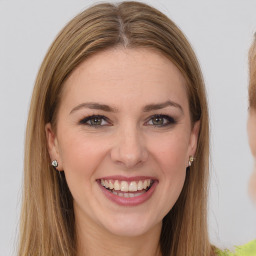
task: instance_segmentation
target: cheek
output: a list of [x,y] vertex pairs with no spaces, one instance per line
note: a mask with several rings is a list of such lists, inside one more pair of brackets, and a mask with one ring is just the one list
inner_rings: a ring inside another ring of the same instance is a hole
[[67,180],[80,183],[87,182],[95,182],[95,172],[98,166],[104,159],[106,152],[105,146],[102,142],[97,142],[97,138],[93,140],[85,136],[81,133],[77,132],[74,135],[73,133],[69,134],[68,132],[59,140],[61,141],[60,148],[60,154],[64,170]]
[[157,141],[153,141],[151,146],[152,150],[152,152],[154,147],[154,151],[153,155],[158,159],[158,163],[162,166],[162,170],[168,175],[170,173],[175,172],[179,172],[183,170],[185,171],[187,166],[188,158],[188,144],[189,140],[187,135],[186,134],[178,133],[174,133],[167,136],[164,138],[162,138],[161,142],[158,141],[159,147],[156,147]]
[[[165,207],[165,214],[172,208],[179,196],[183,187],[186,175],[186,170],[188,159],[188,152],[189,138],[187,133],[176,133],[178,132],[170,134],[161,140],[160,146],[157,151],[155,146],[155,150],[152,153],[160,170],[161,194],[166,195],[160,200]],[[153,140],[151,145],[156,144],[156,140],[153,144]]]
[[91,195],[98,193],[95,190],[95,180],[100,177],[97,177],[97,170],[99,165],[104,161],[107,149],[106,150],[107,144],[102,142],[99,138],[95,138],[95,135],[92,140],[91,135],[85,136],[83,132],[76,131],[75,133],[71,133],[65,132],[61,139],[60,150],[60,154],[66,178],[67,183],[74,200],[81,209],[85,206],[83,202],[87,202],[86,204],[88,207],[86,211],[91,211],[88,209],[93,209],[95,203],[91,199]]
[[256,158],[256,115],[254,116],[249,116],[248,123],[248,134],[249,142],[252,154],[253,154],[254,158]]
[[249,191],[250,195],[256,205],[256,166],[255,164],[255,168],[250,178],[249,185]]
[[188,140],[186,136],[181,136],[177,133],[172,136],[168,136],[160,143],[161,147],[157,150],[152,153],[160,170],[160,180],[161,198],[159,198],[159,205],[162,207],[163,215],[164,216],[170,211],[179,197],[183,187],[186,175],[186,171],[188,156],[187,157],[188,147]]

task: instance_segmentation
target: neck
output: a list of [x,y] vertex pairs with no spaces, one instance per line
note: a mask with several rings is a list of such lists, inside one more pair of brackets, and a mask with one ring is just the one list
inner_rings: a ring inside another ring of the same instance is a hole
[[96,255],[101,256],[111,255],[126,256],[161,256],[159,240],[160,240],[160,236],[162,224],[161,223],[150,230],[145,234],[133,237],[121,236],[116,235],[109,232],[105,229],[96,225],[92,224],[87,221],[83,223],[77,223],[76,227],[77,239],[77,256],[92,256]]

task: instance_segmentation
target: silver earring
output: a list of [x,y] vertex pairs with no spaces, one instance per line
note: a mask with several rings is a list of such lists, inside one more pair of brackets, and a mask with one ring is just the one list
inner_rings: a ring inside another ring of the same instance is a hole
[[51,164],[52,164],[53,167],[57,168],[58,167],[58,163],[57,160],[53,160]]
[[189,157],[188,165],[191,166],[193,162],[193,161],[196,159],[192,156]]

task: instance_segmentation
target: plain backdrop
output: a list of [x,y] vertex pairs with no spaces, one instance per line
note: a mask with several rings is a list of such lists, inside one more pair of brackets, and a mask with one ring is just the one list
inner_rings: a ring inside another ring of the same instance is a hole
[[[247,120],[247,90],[248,78],[247,55],[248,49],[256,29],[256,0],[217,0],[213,1],[203,0],[151,0],[146,2],[156,7],[171,18],[182,30],[186,35],[191,43],[199,59],[205,78],[210,108],[211,126],[211,176],[209,206],[209,226],[211,241],[218,246],[231,248],[235,244],[242,244],[256,237],[256,207],[252,205],[247,192],[247,186],[253,163],[247,142],[246,124]],[[62,27],[79,12],[97,1],[67,0],[46,0],[42,1],[18,0],[0,0],[0,165],[0,256],[12,255],[16,244],[21,195],[23,164],[23,149],[26,121],[32,89],[38,69],[49,46]]]

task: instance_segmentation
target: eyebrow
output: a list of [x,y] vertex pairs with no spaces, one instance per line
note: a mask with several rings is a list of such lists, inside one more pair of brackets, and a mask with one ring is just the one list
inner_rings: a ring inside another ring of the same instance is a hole
[[82,108],[84,108],[95,109],[104,111],[109,112],[117,112],[117,109],[114,108],[107,105],[98,103],[90,102],[88,103],[84,103],[80,104],[71,110],[70,114]]
[[180,104],[177,103],[172,101],[167,101],[162,103],[156,104],[152,104],[146,105],[143,109],[144,112],[148,112],[153,110],[157,110],[165,108],[169,106],[174,107],[180,109],[183,114],[183,109]]
[[[119,111],[115,108],[108,105],[93,102],[89,102],[87,103],[82,103],[75,107],[71,110],[70,114],[74,112],[83,108],[86,108],[100,110],[107,112],[117,112]],[[152,104],[147,105],[143,108],[143,112],[149,112],[155,110],[159,110],[165,108],[169,106],[174,107],[180,109],[181,112],[184,113],[182,107],[178,103],[171,101],[167,101],[162,103]]]

